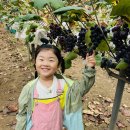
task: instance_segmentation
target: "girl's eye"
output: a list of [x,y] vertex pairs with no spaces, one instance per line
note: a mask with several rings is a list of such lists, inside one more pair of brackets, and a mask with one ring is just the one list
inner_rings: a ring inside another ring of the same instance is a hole
[[43,61],[43,59],[38,59],[41,61]]
[[49,60],[50,62],[54,62],[54,60]]

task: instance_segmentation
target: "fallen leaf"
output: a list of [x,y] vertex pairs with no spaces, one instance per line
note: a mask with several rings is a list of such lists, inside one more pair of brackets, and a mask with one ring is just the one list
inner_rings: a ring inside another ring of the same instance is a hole
[[106,124],[110,124],[110,119],[109,118],[105,118],[104,121]]
[[19,109],[18,108],[17,104],[11,104],[6,107],[11,111],[9,112],[15,112]]
[[130,93],[130,88],[127,88],[127,92]]
[[101,104],[97,101],[94,101],[92,102],[96,105],[97,105]]
[[88,120],[93,121],[91,122],[96,122],[95,116],[94,118],[91,114],[89,117],[88,115]]
[[113,103],[109,103],[111,104],[108,106],[112,108],[113,107]]
[[100,95],[97,96],[100,98],[102,98],[102,96]]
[[91,104],[89,104],[88,107],[91,111],[92,110],[95,108],[95,105]]
[[105,117],[109,118],[111,115],[111,113],[107,111],[105,111],[104,114]]
[[93,114],[100,115],[98,114],[103,114],[103,113],[96,109],[97,110],[92,111],[95,113]]
[[119,120],[116,124],[119,128],[123,128],[127,127],[125,124],[120,121]]
[[105,99],[104,97],[104,101],[110,103],[112,103],[112,99],[106,97]]
[[93,123],[90,122],[88,122],[84,124],[86,125],[84,126],[89,126]]
[[129,110],[126,108],[123,109],[122,107],[121,111],[122,115],[127,116],[125,117],[130,117],[130,110]]
[[125,104],[121,105],[125,108],[129,107]]
[[8,108],[6,106],[3,110],[3,114],[5,115],[10,112]]
[[94,112],[90,110],[83,110],[83,113],[86,114],[90,115],[94,115]]
[[0,115],[0,120],[1,120],[5,119],[1,116],[3,115]]

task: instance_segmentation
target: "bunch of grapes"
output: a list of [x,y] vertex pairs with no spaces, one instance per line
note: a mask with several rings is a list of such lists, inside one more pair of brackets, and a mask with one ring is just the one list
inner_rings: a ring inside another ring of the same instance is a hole
[[104,26],[101,26],[101,30],[100,27],[98,25],[94,25],[96,26],[90,28],[91,32],[91,34],[90,39],[91,37],[91,42],[93,43],[91,49],[92,50],[96,50],[96,49],[101,42],[103,40],[104,40],[105,37],[107,37],[107,33],[109,33],[109,29],[108,31]]
[[112,30],[113,34],[112,41],[115,46],[116,56],[116,61],[119,62],[122,57],[126,63],[130,64],[130,45],[128,42],[127,44],[127,39],[129,32],[128,24],[124,24],[121,28],[121,26],[115,26]]
[[54,39],[58,38],[57,43],[58,44],[62,47],[60,48],[66,52],[68,52],[72,51],[75,46],[75,45],[77,41],[77,36],[73,35],[70,29],[66,30],[68,29],[62,29],[59,25],[52,23],[51,23],[49,27],[50,28],[50,32],[46,35],[50,38],[50,42],[52,42],[52,39]]
[[49,27],[50,29],[50,33],[47,34],[47,35],[51,40],[52,38],[55,39],[57,38],[57,36],[61,35],[62,31],[63,32],[61,27],[59,25],[52,23],[51,23]]
[[87,49],[87,45],[85,43],[85,35],[87,31],[86,28],[81,28],[80,33],[79,31],[78,37],[77,44],[76,44],[78,48],[79,52],[77,53],[81,56],[83,57],[81,58],[85,58],[86,57]]
[[65,52],[69,52],[73,50],[77,41],[77,36],[76,36],[71,33],[67,34],[66,36],[66,34],[58,37],[58,42],[60,45],[63,51],[64,50]]
[[112,40],[113,44],[115,45],[114,50],[115,55],[114,60],[115,61],[110,60],[106,58],[102,58],[101,67],[103,68],[107,67],[108,68],[115,68],[118,63],[122,60],[124,60],[124,62],[128,64],[128,68],[126,70],[127,74],[126,72],[126,76],[130,77],[130,73],[129,75],[130,71],[130,39],[129,41],[127,40],[129,33],[130,29],[128,28],[128,24],[124,23],[126,24],[124,24],[121,26],[116,26],[113,28],[112,29],[113,36],[111,40]]
[[109,68],[113,68],[114,69],[116,67],[117,63],[113,62],[113,61],[103,57],[101,63],[101,68],[105,68],[105,67]]

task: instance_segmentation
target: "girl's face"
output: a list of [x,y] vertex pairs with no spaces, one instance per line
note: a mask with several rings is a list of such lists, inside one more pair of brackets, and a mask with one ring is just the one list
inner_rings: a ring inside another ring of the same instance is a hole
[[45,49],[41,50],[38,54],[36,58],[36,69],[41,78],[52,78],[56,71],[57,71],[58,67],[58,59],[57,57],[54,53],[52,49]]

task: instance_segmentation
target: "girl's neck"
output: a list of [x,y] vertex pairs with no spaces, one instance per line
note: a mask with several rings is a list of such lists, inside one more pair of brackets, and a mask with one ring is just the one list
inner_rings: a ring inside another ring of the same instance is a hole
[[47,78],[40,77],[39,79],[42,84],[48,88],[50,88],[51,87],[53,82],[53,78],[54,76]]

